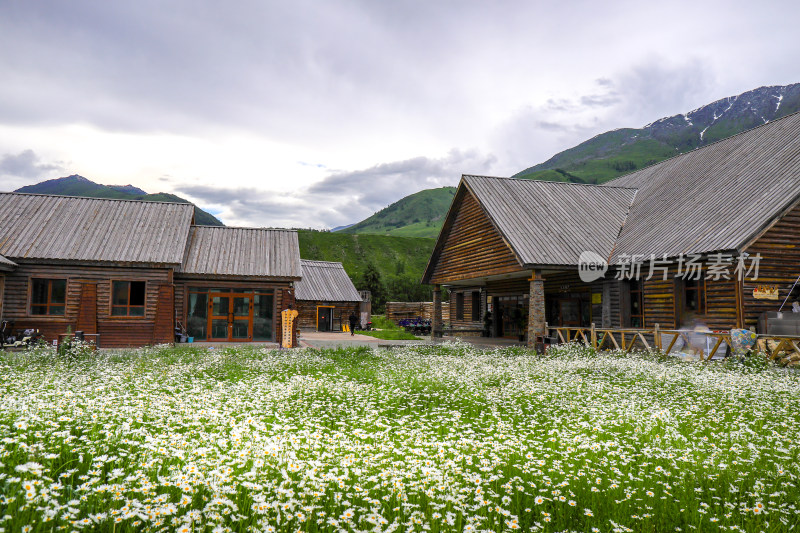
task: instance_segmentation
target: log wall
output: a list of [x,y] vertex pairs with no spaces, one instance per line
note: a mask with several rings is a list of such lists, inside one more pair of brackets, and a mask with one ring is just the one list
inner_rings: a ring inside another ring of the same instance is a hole
[[[670,264],[666,280],[663,279],[663,273],[657,270],[649,281],[644,279],[643,288],[644,312],[644,328],[653,328],[657,323],[662,328],[692,327],[702,325],[714,330],[724,330],[737,327],[738,320],[737,291],[734,270],[735,264],[730,267],[730,279],[704,279],[705,289],[705,313],[699,314],[691,319],[691,323],[685,319],[681,322],[681,312],[680,281],[676,276],[678,272],[678,263]],[[709,261],[702,261],[702,277],[707,278]],[[649,266],[642,265],[642,277],[644,278],[649,274]]]
[[[403,319],[421,317],[425,319],[432,320],[433,306],[433,302],[386,302],[386,318],[396,323]],[[449,302],[442,302],[442,318],[443,322],[449,322],[450,318],[449,306]]]
[[333,307],[333,321],[334,327],[332,331],[342,331],[341,325],[349,325],[349,315],[354,312],[360,321],[360,302],[335,302],[313,301],[297,300],[298,319],[298,327],[302,330],[308,330],[317,331],[317,307],[322,306]]
[[[159,293],[161,285],[170,285],[171,270],[167,268],[151,268],[43,264],[18,261],[18,269],[7,275],[4,293],[4,319],[14,321],[14,329],[38,328],[47,341],[52,341],[69,327],[75,332],[80,324],[87,333],[92,330],[92,314],[95,318],[96,332],[100,334],[100,347],[126,347],[173,341],[172,332],[167,336],[155,328],[156,316],[159,311]],[[65,312],[63,316],[34,316],[29,312],[31,278],[54,279],[67,279],[67,287]],[[145,317],[121,317],[111,316],[111,281],[146,281]],[[172,305],[169,301],[168,313],[172,315]],[[91,301],[94,291],[94,307]]]
[[465,191],[457,208],[457,213],[439,253],[437,262],[430,280],[430,284],[444,284],[454,281],[519,271],[521,266],[510,248],[495,228],[472,194]]
[[[474,288],[458,289],[451,288],[450,291],[449,303],[442,305],[448,309],[448,321],[454,332],[459,329],[465,329],[474,331],[483,329],[483,311],[486,307],[486,292],[479,287]],[[479,320],[472,320],[473,306],[473,293],[478,293],[479,316]],[[459,294],[463,295],[463,314],[461,319],[458,318],[457,305]]]
[[[758,280],[744,279],[741,288],[741,297],[743,305],[743,319],[746,327],[757,326],[759,316],[765,311],[777,311],[787,296],[791,296],[784,307],[783,311],[791,311],[791,304],[794,299],[800,298],[800,293],[797,289],[790,295],[791,289],[800,274],[800,206],[797,206],[785,215],[745,250],[751,257],[760,253],[761,257]],[[753,290],[760,285],[773,285],[778,287],[779,300],[765,300],[753,298]]]

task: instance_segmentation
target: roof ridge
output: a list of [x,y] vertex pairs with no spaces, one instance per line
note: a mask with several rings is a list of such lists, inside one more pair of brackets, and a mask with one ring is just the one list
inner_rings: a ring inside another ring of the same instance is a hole
[[567,182],[548,180],[542,180],[527,178],[504,177],[492,176],[486,176],[470,174],[462,174],[462,178],[473,178],[488,179],[507,180],[520,182],[537,183],[552,184],[565,186],[569,185],[573,186],[594,187],[601,187],[604,189],[617,189],[638,190],[638,187],[622,186],[610,186],[602,184],[577,183],[566,181]]
[[296,229],[285,228],[263,227],[234,226],[224,225],[225,226],[209,225],[205,225],[195,224],[191,226],[194,228],[227,229],[238,229],[242,230],[265,231],[276,231],[297,232]]
[[[675,154],[666,159],[659,161],[616,177],[604,183],[609,184],[619,179],[628,177],[645,170],[680,157],[685,156],[699,150],[709,148],[717,144],[757,130],[784,120],[796,115],[800,115],[800,110],[794,112],[778,118],[728,136],[702,146],[698,146],[686,152]],[[611,186],[603,184],[602,186]]]
[[343,266],[342,262],[336,261],[313,260],[311,259],[302,259],[301,257],[301,262],[312,263],[323,263],[327,264]]
[[41,193],[27,193],[12,191],[7,192],[0,192],[0,195],[10,195],[33,196],[61,198],[68,198],[84,200],[112,201],[115,202],[126,202],[154,204],[190,205],[194,207],[194,204],[187,201],[185,202],[165,201],[151,200],[105,198],[84,196],[65,195],[61,195]]

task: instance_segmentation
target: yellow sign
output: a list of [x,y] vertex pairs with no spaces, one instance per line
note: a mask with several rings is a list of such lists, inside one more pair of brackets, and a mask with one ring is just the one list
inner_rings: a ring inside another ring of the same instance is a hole
[[294,320],[298,315],[298,310],[287,309],[281,312],[282,324],[282,347],[287,348],[292,348],[293,326]]
[[772,285],[759,285],[753,289],[753,296],[755,299],[772,300],[780,300],[778,286]]
[[592,293],[591,299],[591,303],[594,304],[601,304],[602,302],[602,293]]

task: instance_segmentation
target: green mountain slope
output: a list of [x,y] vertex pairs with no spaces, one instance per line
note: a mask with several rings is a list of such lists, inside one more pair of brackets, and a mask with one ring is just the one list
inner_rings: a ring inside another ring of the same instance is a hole
[[[173,194],[165,193],[148,194],[142,190],[131,185],[119,186],[110,186],[99,184],[78,175],[73,175],[66,177],[53,179],[20,188],[14,192],[26,193],[45,194],[99,198],[186,203],[191,203]],[[222,222],[209,213],[195,206],[195,223],[201,225],[223,226]]]
[[375,234],[399,236],[433,238],[437,236],[441,227],[442,219],[449,207],[456,190],[453,186],[434,189],[428,189],[405,197],[376,213],[363,221],[343,229],[336,233],[357,234]]
[[308,230],[299,230],[298,235],[301,257],[305,259],[341,262],[358,289],[365,289],[364,276],[371,263],[379,273],[383,284],[383,294],[373,289],[373,309],[382,310],[384,301],[428,301],[432,298],[430,287],[419,284],[434,246],[434,240],[427,238],[403,237],[368,234],[357,235],[344,233]]
[[554,170],[566,173],[573,177],[570,181],[589,183],[602,183],[619,176],[741,132],[800,110],[800,83],[784,86],[763,87],[717,101],[687,113],[664,118],[640,128],[625,128],[606,132],[558,154],[544,162],[521,171],[514,177],[567,181],[552,174]]
[[[565,181],[577,183],[601,183],[757,126],[769,121],[800,111],[800,83],[791,85],[763,87],[717,101],[686,113],[664,118],[640,128],[624,128],[602,133],[541,163],[520,172],[513,177],[553,181]],[[364,220],[339,231],[345,233],[363,234],[368,233],[403,236],[437,237],[454,193],[454,188],[424,190],[406,197]]]

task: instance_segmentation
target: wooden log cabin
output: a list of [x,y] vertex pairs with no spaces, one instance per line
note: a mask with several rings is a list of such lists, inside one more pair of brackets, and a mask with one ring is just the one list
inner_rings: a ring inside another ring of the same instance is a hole
[[[800,114],[794,114],[599,185],[463,175],[422,280],[434,286],[434,308],[441,310],[441,287],[446,286],[451,292],[451,326],[476,326],[491,312],[491,335],[501,337],[525,337],[530,345],[545,334],[545,325],[632,328],[692,328],[701,324],[715,330],[756,327],[766,311],[790,310],[792,301],[800,295],[800,219]],[[587,268],[584,252],[592,252],[598,266],[607,265],[608,271],[589,282],[583,281],[579,268]],[[441,316],[433,318],[436,334],[442,334]]]
[[49,342],[69,330],[97,336],[100,347],[122,347],[173,342],[176,323],[186,327],[196,340],[280,341],[279,311],[294,302],[294,283],[300,279],[299,249],[296,231],[253,228],[206,227],[193,225],[193,208],[190,204],[117,200],[9,193],[0,194],[0,318],[13,323],[14,330],[38,329]]
[[340,262],[301,260],[302,278],[296,285],[296,298],[298,314],[298,325],[301,330],[324,331],[342,331],[342,325],[349,325],[349,317],[352,312],[361,320],[361,308],[362,298]]
[[299,247],[296,231],[280,229],[195,226],[190,229],[184,261],[175,272],[175,296],[176,318],[194,341],[281,342],[281,329],[277,327],[281,310],[295,304],[294,284],[301,279]]

